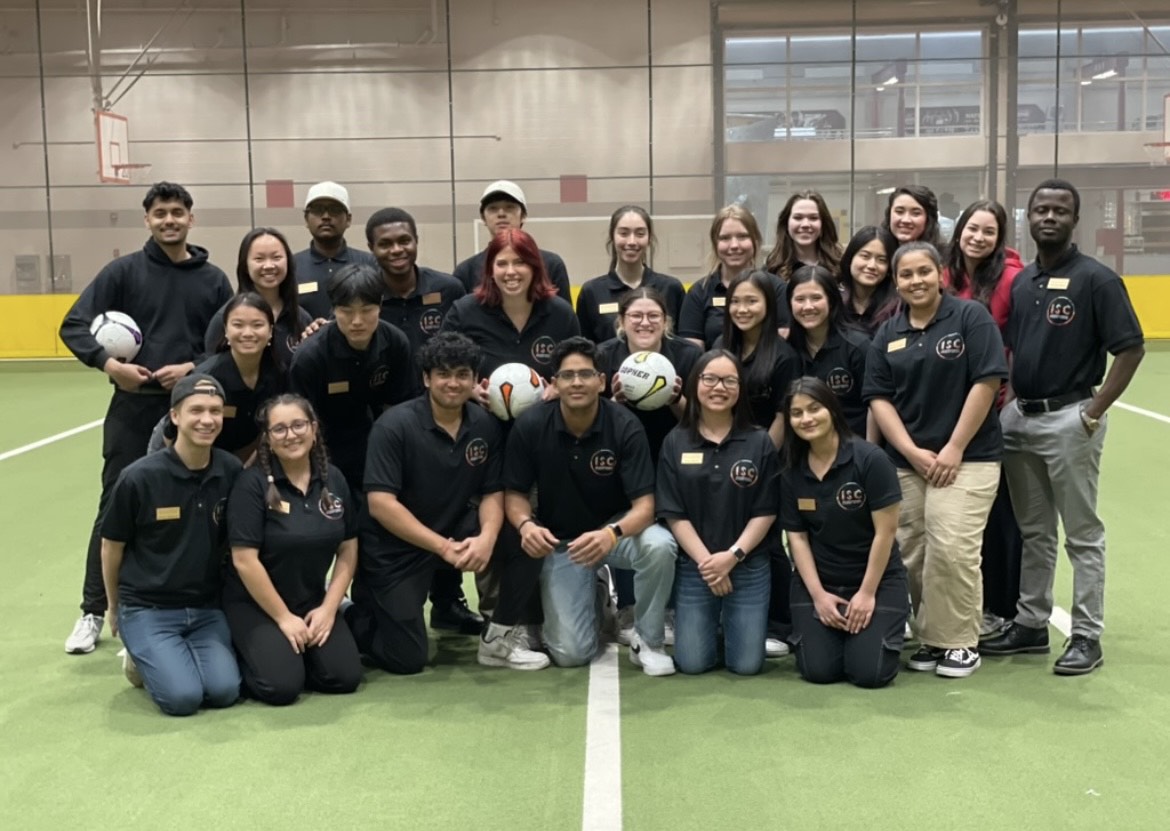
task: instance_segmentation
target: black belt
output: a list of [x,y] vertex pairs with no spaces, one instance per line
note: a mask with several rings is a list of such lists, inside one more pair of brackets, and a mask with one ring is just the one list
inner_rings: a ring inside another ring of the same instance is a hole
[[1020,412],[1025,415],[1038,415],[1057,411],[1070,405],[1092,397],[1092,390],[1081,390],[1045,399],[1027,399],[1017,398],[1017,404]]

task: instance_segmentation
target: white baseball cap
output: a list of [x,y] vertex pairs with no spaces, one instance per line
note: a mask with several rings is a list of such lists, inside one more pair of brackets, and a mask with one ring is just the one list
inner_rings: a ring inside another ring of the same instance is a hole
[[502,196],[511,201],[518,203],[525,212],[527,211],[525,194],[518,184],[509,180],[498,180],[488,185],[481,198],[480,207],[481,212],[491,201],[498,201],[492,197]]
[[325,199],[335,201],[343,205],[347,212],[350,212],[349,194],[345,187],[332,181],[326,181],[315,184],[308,190],[304,204],[305,210],[315,201]]

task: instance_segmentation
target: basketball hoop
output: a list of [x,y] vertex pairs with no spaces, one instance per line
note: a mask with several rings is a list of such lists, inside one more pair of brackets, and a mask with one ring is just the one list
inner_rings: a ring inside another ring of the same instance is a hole
[[111,165],[120,184],[142,184],[150,181],[150,175],[153,165],[150,163],[127,163]]
[[1151,166],[1165,165],[1170,162],[1170,142],[1152,142],[1143,145],[1150,162]]

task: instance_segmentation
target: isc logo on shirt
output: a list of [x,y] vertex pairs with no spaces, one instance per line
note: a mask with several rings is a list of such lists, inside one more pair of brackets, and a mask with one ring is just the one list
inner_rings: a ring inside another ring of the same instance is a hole
[[436,333],[440,330],[443,320],[443,314],[439,309],[433,308],[425,310],[420,317],[419,322],[420,328],[422,332],[428,335],[432,335]]
[[465,453],[465,459],[468,465],[474,467],[483,463],[487,460],[489,451],[487,442],[482,438],[477,437],[468,443]]
[[757,482],[759,478],[759,470],[755,463],[749,459],[745,459],[734,462],[730,469],[730,478],[733,483],[739,487],[746,488],[754,486]]
[[608,476],[613,474],[617,466],[617,459],[616,455],[612,450],[606,449],[602,449],[595,452],[590,459],[590,469],[595,475],[602,476]]
[[1067,326],[1074,320],[1076,311],[1074,302],[1068,296],[1058,296],[1049,302],[1046,312],[1046,319],[1051,325],[1059,327]]
[[551,360],[552,354],[556,344],[554,340],[548,336],[541,336],[534,341],[531,348],[531,355],[534,360],[542,364],[548,364]]
[[936,354],[941,358],[945,360],[953,360],[957,359],[963,355],[965,351],[965,343],[960,333],[951,333],[940,338],[936,345]]
[[840,487],[836,495],[836,500],[837,504],[842,510],[851,511],[857,510],[863,507],[866,503],[866,494],[862,486],[856,482],[848,482]]
[[372,373],[370,378],[369,385],[371,389],[375,389],[383,385],[387,380],[389,373],[389,368],[383,365],[377,367]]
[[846,368],[836,367],[829,372],[826,382],[832,391],[839,396],[849,393],[853,387],[853,379],[851,374]]

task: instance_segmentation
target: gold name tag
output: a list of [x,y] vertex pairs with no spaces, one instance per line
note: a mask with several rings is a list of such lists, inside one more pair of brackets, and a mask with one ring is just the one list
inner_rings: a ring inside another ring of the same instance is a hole
[[349,381],[340,381],[329,383],[327,388],[328,394],[341,394],[349,392]]
[[235,418],[237,414],[237,407],[232,405],[225,405],[223,408],[223,418]]
[[726,297],[713,297],[712,300],[712,306],[714,307],[721,308],[726,306]]
[[276,508],[273,508],[273,510],[281,514],[286,514],[286,515],[290,513],[290,503],[282,500]]
[[181,516],[181,508],[177,506],[173,507],[162,507],[156,509],[156,521],[166,521],[179,520]]
[[816,500],[809,498],[798,498],[798,510],[803,511],[816,511]]
[[686,465],[701,465],[703,462],[703,458],[704,454],[701,452],[684,452],[681,456],[681,464]]
[[1053,277],[1048,280],[1047,289],[1052,290],[1064,290],[1069,288],[1070,283],[1070,279],[1066,277]]
[[616,314],[619,310],[619,303],[614,302],[600,304],[598,307],[598,314]]
[[422,300],[422,305],[435,305],[441,303],[442,297],[440,292],[433,292],[423,295]]
[[298,293],[301,294],[313,293],[318,291],[318,283],[314,281],[300,284],[298,287]]
[[887,346],[887,352],[893,352],[901,350],[905,348],[907,344],[907,338],[901,338],[896,340],[889,342]]

